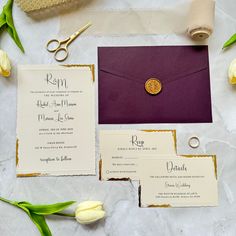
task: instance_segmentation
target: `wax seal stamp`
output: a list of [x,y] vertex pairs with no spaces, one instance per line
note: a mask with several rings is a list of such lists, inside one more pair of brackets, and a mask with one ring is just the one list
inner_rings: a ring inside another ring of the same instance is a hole
[[145,88],[146,92],[152,95],[156,95],[160,93],[162,89],[162,85],[160,81],[161,80],[159,80],[155,78],[152,78],[148,79],[145,83]]

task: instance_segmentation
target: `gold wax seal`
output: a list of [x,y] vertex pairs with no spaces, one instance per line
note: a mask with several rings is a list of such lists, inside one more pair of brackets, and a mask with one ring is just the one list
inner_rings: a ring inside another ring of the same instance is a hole
[[152,95],[156,95],[160,93],[162,89],[162,85],[160,81],[160,80],[153,78],[148,79],[145,83],[145,88],[146,92]]

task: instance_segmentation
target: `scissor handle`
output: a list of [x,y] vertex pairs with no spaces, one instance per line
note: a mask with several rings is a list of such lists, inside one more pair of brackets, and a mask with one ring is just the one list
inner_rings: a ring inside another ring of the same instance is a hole
[[54,52],[59,49],[59,48],[61,44],[61,42],[60,41],[56,39],[53,39],[49,41],[48,42],[46,46],[46,49],[50,52]]
[[[88,23],[78,31],[76,32],[68,38],[64,40],[60,41],[57,39],[53,39],[49,40],[46,46],[47,51],[51,52],[55,52],[54,57],[56,61],[61,62],[65,60],[68,56],[69,55],[67,47],[68,47],[70,43],[74,40],[89,27],[91,26],[91,23]],[[65,46],[62,46],[63,45]],[[62,55],[63,54],[65,55]]]
[[61,62],[67,59],[67,58],[69,54],[67,47],[67,46],[63,47],[59,47],[55,52],[54,57],[56,61]]

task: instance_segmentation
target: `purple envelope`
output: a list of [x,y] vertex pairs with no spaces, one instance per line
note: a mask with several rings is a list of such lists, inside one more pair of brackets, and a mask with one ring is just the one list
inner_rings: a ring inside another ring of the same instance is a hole
[[[102,47],[98,48],[99,106],[99,124],[122,124],[145,123],[193,123],[212,122],[210,83],[209,69],[208,46],[147,46],[143,47]],[[162,90],[159,94],[154,96],[147,93],[145,89],[145,82],[150,78],[155,78],[161,81],[162,86]]]

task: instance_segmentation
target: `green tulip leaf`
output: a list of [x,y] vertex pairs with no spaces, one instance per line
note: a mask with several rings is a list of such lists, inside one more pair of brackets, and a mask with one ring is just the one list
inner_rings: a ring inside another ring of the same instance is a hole
[[18,202],[9,200],[4,198],[0,197],[0,200],[6,203],[10,204],[14,206],[18,206]]
[[25,201],[21,201],[21,202],[16,203],[20,206],[24,204],[26,204],[33,205],[30,203]]
[[0,16],[0,29],[3,29],[3,25],[4,27],[6,25],[6,21],[5,16],[6,15],[2,14]]
[[51,232],[48,226],[44,217],[45,216],[34,214],[36,213],[31,212],[28,208],[24,207],[24,204],[29,204],[30,206],[30,203],[26,202],[18,202],[18,204],[17,205],[13,204],[18,207],[25,211],[32,221],[36,226],[40,232],[41,236],[52,236]]
[[30,211],[36,214],[41,215],[50,215],[62,211],[67,208],[71,205],[75,203],[75,201],[71,201],[67,202],[59,203],[48,205],[34,205],[27,203],[23,203],[25,202],[18,204],[21,206],[22,206],[26,208]]
[[230,46],[236,42],[236,34],[234,34],[228,41],[227,40],[223,46],[223,50],[224,49]]
[[52,236],[51,232],[47,224],[44,216],[35,214],[36,213],[30,212],[30,215],[29,216],[34,223],[36,225],[42,236]]
[[75,201],[71,201],[67,202],[59,203],[48,205],[32,205],[31,203],[24,201],[19,202],[13,201],[0,197],[0,200],[4,202],[8,203],[21,209],[26,212],[32,221],[36,226],[40,232],[42,236],[52,236],[52,234],[46,222],[45,217],[44,215],[57,214],[63,216],[69,216],[73,217],[72,215],[61,213],[59,212],[65,209],[74,203],[75,203]]
[[13,0],[8,0],[8,1],[4,7],[3,6],[3,10],[0,16],[0,30],[6,28],[7,31],[21,51],[24,53],[24,49],[22,45],[17,32],[14,25],[14,22],[12,14]]

